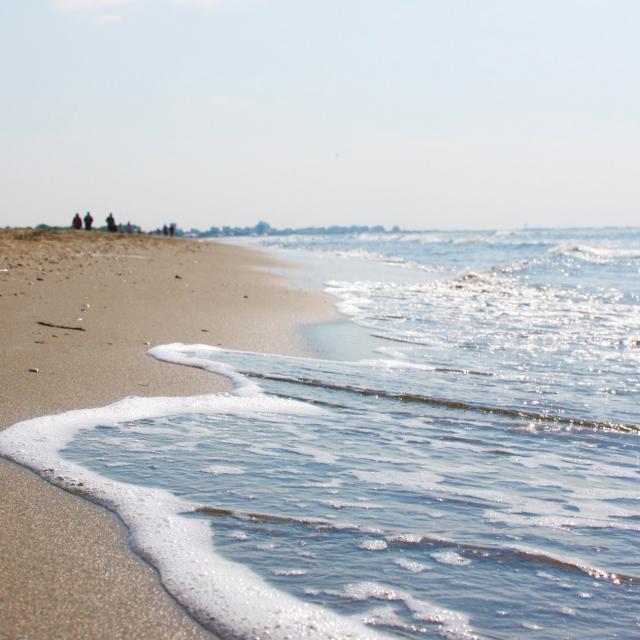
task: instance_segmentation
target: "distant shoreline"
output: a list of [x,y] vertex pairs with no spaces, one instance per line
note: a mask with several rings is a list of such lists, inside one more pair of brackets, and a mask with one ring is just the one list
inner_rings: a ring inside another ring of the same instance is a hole
[[[237,227],[226,226],[213,226],[206,230],[194,228],[185,231],[175,224],[175,237],[198,239],[220,239],[240,237],[280,237],[296,235],[331,236],[367,234],[398,235],[414,235],[434,233],[462,233],[471,231],[481,234],[520,232],[524,231],[533,233],[552,230],[561,231],[569,231],[591,229],[638,229],[638,226],[603,225],[596,227],[589,226],[543,227],[525,225],[517,227],[495,228],[440,228],[406,229],[395,225],[388,229],[382,225],[341,225],[277,228],[262,220],[253,226]],[[163,233],[162,226],[152,230],[143,230],[139,224],[132,224],[132,231],[126,231],[126,225],[120,224],[119,234],[128,233],[158,236],[168,235]],[[71,227],[40,224],[32,229],[38,231],[67,231]],[[108,233],[107,226],[93,227],[92,232]]]

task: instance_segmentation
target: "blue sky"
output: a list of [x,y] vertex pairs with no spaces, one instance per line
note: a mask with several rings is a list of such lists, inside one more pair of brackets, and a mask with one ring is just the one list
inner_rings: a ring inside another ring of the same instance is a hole
[[108,212],[151,228],[175,220],[184,228],[228,224],[249,225],[262,218],[278,226],[317,224],[397,224],[411,228],[505,228],[522,226],[637,225],[640,200],[640,38],[640,4],[634,0],[113,0],[7,0],[0,3],[0,224],[68,224],[74,212],[90,210],[100,222]]

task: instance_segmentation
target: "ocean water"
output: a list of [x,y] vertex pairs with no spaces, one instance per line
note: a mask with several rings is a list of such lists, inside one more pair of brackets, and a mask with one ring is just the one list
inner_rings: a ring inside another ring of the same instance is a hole
[[310,278],[335,296],[338,309],[375,340],[364,351],[337,335],[322,358],[295,358],[176,343],[151,350],[152,357],[225,375],[234,383],[234,393],[190,398],[129,398],[110,406],[24,422],[0,434],[0,450],[71,491],[85,494],[117,511],[130,528],[132,546],[158,568],[166,588],[203,623],[228,638],[639,638],[640,626],[640,229],[583,229],[266,238],[253,241],[313,267]]

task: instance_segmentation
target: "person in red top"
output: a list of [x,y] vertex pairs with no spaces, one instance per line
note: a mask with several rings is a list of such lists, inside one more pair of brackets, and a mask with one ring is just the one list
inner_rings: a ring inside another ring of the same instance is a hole
[[77,212],[75,216],[73,219],[72,223],[72,227],[77,230],[83,229],[82,228],[82,220],[79,214]]

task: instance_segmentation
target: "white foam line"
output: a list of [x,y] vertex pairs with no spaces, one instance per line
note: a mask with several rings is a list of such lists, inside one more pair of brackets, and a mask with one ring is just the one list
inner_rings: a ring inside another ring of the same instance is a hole
[[[242,374],[229,365],[212,361],[208,359],[186,355],[190,352],[208,353],[214,359],[216,354],[232,353],[237,355],[254,357],[262,355],[266,358],[286,359],[288,361],[306,364],[312,363],[316,364],[321,363],[336,364],[337,361],[328,359],[272,354],[266,355],[249,351],[225,349],[205,344],[193,344],[174,343],[151,348],[147,354],[161,361],[201,368],[213,373],[221,375],[229,379],[236,385],[243,386],[253,386],[257,393],[262,393],[262,389]],[[366,361],[344,361],[340,360],[339,365],[358,364],[366,363]],[[247,393],[238,393],[238,386],[233,391],[238,395]]]
[[201,344],[191,345],[185,345],[181,343],[170,344],[158,346],[147,351],[147,354],[158,360],[176,364],[186,365],[224,376],[234,384],[234,393],[239,396],[254,396],[262,393],[261,387],[257,384],[238,372],[229,365],[203,358],[186,355],[194,350],[207,352],[214,356],[216,352],[223,352],[224,350],[213,346]]
[[[260,386],[235,370],[232,366],[204,358],[187,355],[192,352],[207,353],[214,359],[217,353],[223,354],[231,352],[236,355],[254,357],[262,355],[254,352],[233,349],[231,350],[204,344],[193,344],[173,343],[160,346],[148,350],[147,354],[160,361],[200,368],[227,378],[235,385],[234,394],[244,396],[258,394],[263,392]],[[270,354],[263,357],[282,359],[308,366],[322,364],[334,365],[337,363],[343,366],[351,365],[364,366],[381,369],[406,369],[424,371],[432,371],[436,368],[432,365],[415,363],[389,358],[382,358],[340,361],[318,358],[310,358],[298,356],[282,356]]]
[[258,387],[229,367],[185,356],[186,347],[175,345],[155,348],[154,357],[201,367],[230,377],[236,385],[236,392],[244,396],[207,395],[184,398],[169,397],[149,398],[130,397],[101,408],[79,410],[29,420],[16,424],[0,433],[0,453],[32,469],[58,486],[84,494],[117,512],[129,529],[133,549],[156,567],[165,586],[197,619],[227,637],[246,638],[268,637],[275,639],[379,638],[384,637],[357,620],[349,619],[318,605],[304,602],[269,585],[248,568],[225,559],[215,553],[209,524],[206,520],[183,517],[180,513],[198,507],[163,490],[132,485],[108,479],[80,465],[62,458],[60,452],[80,430],[116,424],[120,422],[192,413],[228,413],[252,415],[265,412],[298,415],[323,411],[299,402],[261,395]]

